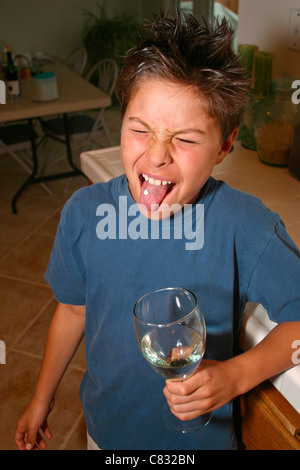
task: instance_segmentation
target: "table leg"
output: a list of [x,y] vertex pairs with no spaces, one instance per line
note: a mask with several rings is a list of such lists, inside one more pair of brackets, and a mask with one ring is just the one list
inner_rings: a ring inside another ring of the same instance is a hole
[[68,123],[68,117],[67,113],[64,113],[63,116],[64,125],[65,135],[65,141],[67,152],[67,156],[69,164],[75,171],[79,171],[78,170],[74,164],[72,159],[72,155],[70,139]]
[[33,165],[32,172],[22,185],[14,196],[12,200],[12,211],[13,213],[17,213],[16,202],[18,198],[20,195],[28,185],[33,183],[38,167],[37,155],[36,150],[35,135],[33,127],[33,121],[32,119],[28,119],[28,124],[29,136],[31,144],[32,157]]
[[12,212],[17,214],[16,202],[18,198],[28,185],[33,184],[40,183],[57,179],[67,178],[78,175],[83,175],[80,169],[75,166],[72,159],[72,155],[69,132],[68,127],[68,118],[67,113],[63,114],[65,133],[65,141],[67,152],[67,157],[69,165],[72,169],[71,171],[54,174],[50,175],[46,175],[37,177],[38,169],[38,165],[37,146],[35,140],[35,135],[33,127],[33,119],[28,119],[28,126],[31,145],[33,167],[30,175],[22,185],[14,196],[12,200]]

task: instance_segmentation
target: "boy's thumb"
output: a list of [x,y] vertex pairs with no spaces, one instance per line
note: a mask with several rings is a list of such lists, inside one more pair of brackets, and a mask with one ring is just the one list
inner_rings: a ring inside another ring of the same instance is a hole
[[27,450],[31,450],[33,447],[36,439],[36,435],[35,431],[32,430],[27,433],[26,440],[25,449]]

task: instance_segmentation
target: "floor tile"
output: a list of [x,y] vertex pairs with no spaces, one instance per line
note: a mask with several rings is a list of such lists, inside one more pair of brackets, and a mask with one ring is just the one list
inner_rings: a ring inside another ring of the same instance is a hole
[[21,280],[7,278],[0,275],[0,295],[1,299],[0,310],[0,339],[4,341],[8,348],[28,327],[53,298],[53,294],[50,288],[45,283],[45,286],[40,286]]
[[[0,395],[1,407],[1,417],[0,428],[1,432],[0,447],[1,450],[13,450],[17,448],[14,442],[14,435],[17,421],[25,409],[31,398],[37,378],[40,366],[40,360],[21,353],[13,352],[7,353],[7,361],[6,365],[1,365],[0,373],[1,381]],[[49,441],[48,450],[58,450],[65,441],[65,437],[73,429],[75,442],[71,443],[75,448],[84,446],[82,433],[75,433],[74,424],[78,416],[81,416],[81,407],[78,395],[78,391],[82,376],[82,372],[69,367],[56,394],[55,405],[49,416],[48,424],[54,437]],[[82,428],[84,424],[81,420],[79,424]],[[77,439],[80,443],[77,445]]]
[[62,202],[60,199],[51,196],[45,193],[40,189],[35,186],[27,188],[18,200],[17,203],[17,214],[13,214],[11,208],[11,201],[12,197],[8,196],[0,201],[0,216],[1,226],[13,228],[20,230],[33,231],[36,227],[36,226],[47,220],[50,216],[53,213],[61,206]]
[[60,450],[87,450],[87,438],[85,421],[83,415],[80,415],[78,422],[76,422],[73,430],[69,434],[65,440],[60,446]]
[[51,217],[37,227],[35,231],[36,234],[45,235],[52,236],[50,237],[55,237],[61,214],[61,208],[59,208]]
[[8,154],[0,154],[1,167],[0,180],[0,200],[7,197],[7,195],[13,195],[28,177],[28,173]]
[[[10,346],[15,350],[25,353],[27,352],[36,356],[42,358],[49,328],[50,323],[56,308],[57,304],[56,300],[54,298],[41,312],[30,325],[30,329],[24,331],[24,334],[17,338],[17,341]],[[72,366],[84,371],[86,367],[85,354],[85,342],[83,338],[71,362]]]
[[10,227],[5,227],[0,224],[0,261],[1,263],[1,259],[5,256],[25,238],[28,236],[28,232]]
[[33,233],[14,249],[0,262],[0,274],[21,279],[23,278],[33,282],[44,284],[44,274],[46,270],[53,245],[54,237],[50,236]]

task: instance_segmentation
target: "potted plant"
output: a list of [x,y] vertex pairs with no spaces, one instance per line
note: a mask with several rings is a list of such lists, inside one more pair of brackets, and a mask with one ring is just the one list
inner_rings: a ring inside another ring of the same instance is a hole
[[135,43],[135,36],[138,28],[138,24],[133,15],[126,13],[112,17],[107,16],[105,3],[95,2],[98,8],[98,13],[94,13],[86,8],[82,8],[83,14],[86,17],[82,33],[82,42],[87,51],[88,57],[86,69],[88,70],[100,60],[106,58],[111,58],[115,60],[120,67],[122,64],[122,58],[127,50]]

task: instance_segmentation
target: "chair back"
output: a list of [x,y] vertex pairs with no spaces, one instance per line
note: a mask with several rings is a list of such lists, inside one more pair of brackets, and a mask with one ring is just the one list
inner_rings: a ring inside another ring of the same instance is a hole
[[113,59],[107,58],[108,59],[103,59],[93,66],[86,76],[86,79],[89,81],[93,80],[93,83],[97,83],[98,87],[107,94],[111,96],[114,90],[118,76],[118,68],[117,64]]
[[87,52],[86,50],[83,46],[76,49],[70,54],[66,60],[66,65],[79,75],[82,75],[84,71],[87,61]]

